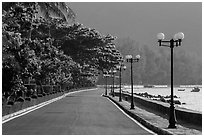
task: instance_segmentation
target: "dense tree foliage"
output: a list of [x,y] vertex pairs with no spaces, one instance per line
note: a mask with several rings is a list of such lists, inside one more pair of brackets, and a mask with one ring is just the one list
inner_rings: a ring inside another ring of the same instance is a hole
[[[97,76],[101,71],[108,70],[117,64],[120,57],[119,51],[117,51],[113,42],[113,40],[116,38],[110,35],[104,36],[94,29],[88,28],[78,23],[71,24],[66,23],[64,18],[57,14],[53,17],[49,16],[49,18],[39,17],[39,10],[38,6],[57,6],[49,3],[10,3],[10,5],[3,3],[3,8],[2,25],[2,51],[3,57],[2,61],[3,83],[2,81],[3,89],[3,94],[6,98],[12,95],[15,96],[21,92],[27,92],[24,85],[31,82],[34,84],[40,85],[43,93],[42,85],[60,85],[64,88],[70,88],[84,86],[93,86],[97,80]],[[68,18],[70,15],[64,17]]]
[[34,6],[36,10],[37,8],[37,13],[40,13],[44,18],[48,19],[53,15],[61,18],[62,20],[67,22],[72,21],[74,20],[76,15],[75,14],[70,7],[68,7],[66,3],[62,2],[3,2],[2,4],[2,8],[5,12],[6,11],[10,10],[10,8],[18,7],[19,5],[23,5],[27,7],[32,7]]

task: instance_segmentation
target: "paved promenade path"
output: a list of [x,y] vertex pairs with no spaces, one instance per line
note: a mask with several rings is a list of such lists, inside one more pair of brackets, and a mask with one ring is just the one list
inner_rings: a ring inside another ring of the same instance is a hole
[[85,90],[87,91],[72,94],[65,97],[60,100],[38,109],[27,114],[11,120],[3,124],[2,125],[2,134],[5,135],[51,135],[63,135],[63,134],[67,135],[71,134],[78,135],[82,134],[83,135],[106,135],[106,134],[110,135],[121,134],[125,135],[132,134],[138,135],[145,134],[145,135],[152,134],[137,124],[125,115],[110,101],[106,98],[101,96],[105,89],[93,89],[91,90]]

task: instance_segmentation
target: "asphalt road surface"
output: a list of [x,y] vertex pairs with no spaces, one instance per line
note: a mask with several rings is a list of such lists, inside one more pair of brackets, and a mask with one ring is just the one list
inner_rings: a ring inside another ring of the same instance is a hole
[[14,119],[2,124],[2,134],[5,135],[71,135],[69,134],[78,135],[114,135],[118,134],[123,135],[147,135],[152,134],[142,128],[125,115],[112,103],[106,98],[101,96],[104,91],[103,89],[97,89],[93,90],[88,90],[83,92],[77,93],[72,94],[62,99],[43,107],[31,112],[27,114]]

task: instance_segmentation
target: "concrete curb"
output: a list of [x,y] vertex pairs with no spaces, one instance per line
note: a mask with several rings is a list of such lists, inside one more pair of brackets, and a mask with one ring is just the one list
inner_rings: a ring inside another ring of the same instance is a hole
[[116,101],[109,96],[103,95],[103,96],[108,98],[112,101],[126,113],[133,118],[149,129],[156,133],[160,135],[174,135],[173,133],[168,131],[164,129],[162,129],[154,125],[147,121],[135,114],[125,108]]

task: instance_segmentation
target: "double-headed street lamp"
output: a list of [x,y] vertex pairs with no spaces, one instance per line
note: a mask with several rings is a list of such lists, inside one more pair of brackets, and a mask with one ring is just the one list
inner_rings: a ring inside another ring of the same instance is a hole
[[133,90],[133,72],[132,65],[134,62],[138,62],[140,58],[140,55],[137,55],[136,58],[133,58],[132,55],[127,55],[126,58],[127,62],[130,62],[131,64],[131,108],[129,109],[134,109],[134,103]]
[[114,69],[113,69],[109,71],[112,77],[112,88],[111,93],[112,91],[112,97],[114,97],[114,77],[116,76],[114,76],[117,71]]
[[[169,121],[169,126],[167,127],[172,128],[176,128],[176,124],[175,126],[176,122],[175,111],[174,104],[173,89],[173,49],[176,45],[177,48],[177,46],[181,46],[182,39],[184,38],[184,34],[182,32],[178,32],[180,33],[175,34],[173,39],[167,41],[162,39],[166,38],[164,37],[166,36],[162,33],[160,33],[157,35],[159,46],[163,46],[170,47],[171,49],[171,101],[170,106]],[[166,43],[169,45],[164,44],[162,43]]]
[[123,101],[122,100],[121,87],[121,76],[122,70],[125,70],[126,68],[127,67],[123,65],[125,64],[119,64],[121,65],[117,65],[116,67],[119,71],[119,79],[120,87],[119,98],[119,102]]

